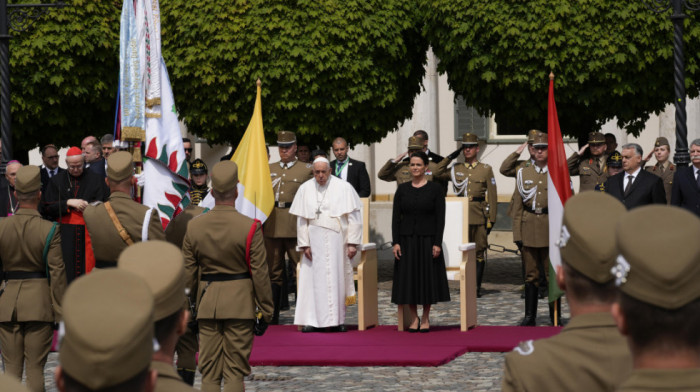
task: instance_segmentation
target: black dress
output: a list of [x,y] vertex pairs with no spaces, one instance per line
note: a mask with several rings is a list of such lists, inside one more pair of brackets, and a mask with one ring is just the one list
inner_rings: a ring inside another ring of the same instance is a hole
[[432,247],[436,245],[442,247],[442,243],[445,221],[445,200],[443,190],[439,184],[429,181],[423,187],[415,188],[410,181],[399,185],[395,194],[393,207],[392,230],[393,244],[399,244],[401,248],[401,256],[394,264],[392,295],[392,304],[415,304],[426,305],[450,300],[445,264],[442,250],[438,258],[432,258]]

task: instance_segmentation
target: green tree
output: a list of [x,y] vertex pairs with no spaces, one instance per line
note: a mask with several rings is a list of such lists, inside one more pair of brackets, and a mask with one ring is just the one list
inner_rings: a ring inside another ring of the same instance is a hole
[[[555,72],[555,93],[562,132],[572,136],[583,136],[616,116],[619,126],[634,134],[638,134],[651,113],[657,113],[673,102],[672,25],[668,17],[670,13],[658,15],[647,9],[642,0],[622,1],[594,0],[542,0],[520,1],[494,0],[420,0],[426,19],[424,31],[440,61],[439,71],[447,74],[450,87],[481,113],[493,113],[500,129],[521,134],[532,127],[546,130],[548,73]],[[686,68],[686,89],[690,98],[698,95],[700,43],[700,26],[697,15],[685,20]]]
[[[100,136],[113,130],[115,102],[117,93],[119,56],[119,25],[121,1],[66,0],[67,7],[52,10],[24,32],[12,32],[10,46],[12,130],[15,153],[49,143],[65,146],[78,144],[83,137],[91,134]],[[11,3],[29,2],[17,0]]]
[[335,136],[342,135],[352,144],[377,142],[411,115],[414,99],[421,89],[427,45],[421,33],[421,19],[416,2],[401,0],[258,0],[212,1],[170,0],[161,2],[163,49],[179,111],[190,131],[214,143],[239,141],[249,121],[255,97],[255,80],[261,78],[264,125],[268,141],[275,141],[274,131],[283,129],[296,131],[299,137],[311,143],[326,144]]

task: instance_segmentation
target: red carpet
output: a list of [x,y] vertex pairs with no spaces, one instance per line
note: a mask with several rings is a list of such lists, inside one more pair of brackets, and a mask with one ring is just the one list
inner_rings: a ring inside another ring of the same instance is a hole
[[533,327],[479,326],[467,332],[460,332],[458,326],[433,327],[429,333],[418,333],[398,332],[396,326],[380,326],[361,332],[350,326],[348,333],[301,333],[296,326],[270,326],[264,336],[255,338],[250,361],[251,366],[438,366],[449,362],[465,352],[507,352],[524,340],[545,338],[557,334],[561,329],[557,327]]

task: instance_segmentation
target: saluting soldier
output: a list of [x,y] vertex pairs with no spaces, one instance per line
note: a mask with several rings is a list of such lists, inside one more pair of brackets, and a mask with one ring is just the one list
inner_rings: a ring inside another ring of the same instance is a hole
[[[515,178],[518,170],[526,165],[534,165],[534,149],[532,145],[536,134],[542,133],[540,130],[533,129],[528,131],[526,143],[518,147],[515,152],[509,155],[503,162],[499,170],[501,174],[507,177],[511,177]],[[545,298],[548,288],[542,282],[544,271],[540,271],[540,279],[539,298]],[[520,156],[526,147],[527,147],[530,156],[528,160],[519,160]],[[513,199],[511,198],[508,208],[507,213],[512,219],[513,209]],[[524,263],[521,264],[523,268],[522,273],[523,281],[525,278]],[[524,294],[522,294],[522,298],[524,298]],[[517,229],[514,226],[513,230]]]
[[151,392],[156,387],[157,371],[150,368],[154,350],[154,302],[152,293],[145,281],[129,271],[113,268],[106,270],[99,270],[75,280],[66,291],[64,311],[64,336],[61,342],[59,353],[60,365],[56,368],[55,375],[57,389],[62,392],[76,391]]
[[658,176],[662,179],[666,196],[667,204],[670,204],[673,184],[673,178],[676,171],[676,167],[670,160],[670,146],[667,138],[663,137],[658,137],[655,142],[653,151],[647,156],[643,165],[650,160],[652,153],[658,161],[654,166],[646,166],[646,170]]
[[700,347],[698,343],[700,327],[700,259],[700,220],[688,210],[661,205],[639,207],[625,214],[617,225],[616,240],[620,253],[613,271],[619,291],[617,301],[611,309],[620,332],[625,335],[633,357],[633,369],[629,378],[619,386],[618,391],[700,391]]
[[61,319],[61,302],[66,286],[66,279],[62,255],[59,229],[57,225],[41,218],[38,210],[41,194],[41,182],[40,169],[36,166],[23,166],[17,172],[15,183],[15,195],[19,204],[19,208],[14,215],[0,221],[0,238],[2,282],[0,289],[0,344],[5,372],[21,381],[23,372],[26,365],[27,386],[32,391],[44,391],[44,368],[51,345],[53,334],[53,324]]
[[[542,133],[535,136],[533,146],[535,150],[535,165],[527,165],[519,170],[516,179],[516,187],[513,197],[513,235],[514,241],[522,251],[522,259],[525,266],[525,316],[519,326],[535,326],[538,296],[538,287],[540,283],[540,271],[548,271],[549,249],[548,191],[547,167],[548,149],[547,134]],[[550,318],[554,309],[550,308]]]
[[[478,161],[478,154],[480,150],[477,135],[467,132],[463,137],[462,146],[440,162],[437,169],[438,175],[450,178],[457,196],[469,198],[469,238],[476,243],[477,277],[477,297],[481,297],[481,285],[485,267],[485,254],[488,247],[488,235],[496,221],[497,211],[497,192],[496,183],[492,168],[488,165]],[[460,153],[464,155],[465,163],[457,163],[448,170],[448,166]]]
[[[409,164],[410,159],[405,156],[418,151],[423,151],[425,144],[423,138],[416,136],[410,136],[408,142],[408,151],[401,154],[394,159],[389,161],[378,171],[378,179],[389,182],[396,181],[398,185],[411,181],[412,176],[410,175]],[[428,181],[433,181],[446,183],[447,176],[437,176],[438,162],[429,161],[425,176]]]
[[[604,134],[597,132],[590,132],[588,136],[588,144],[584,145],[581,149],[570,156],[567,161],[569,171],[571,176],[578,175],[580,178],[580,183],[579,192],[595,190],[596,185],[602,184],[607,180],[608,176],[607,170],[605,165],[607,157],[605,153],[607,147]],[[591,153],[587,156],[583,156],[587,148]]]
[[[177,354],[177,361],[176,365],[178,373],[185,382],[190,385],[194,384],[196,372],[196,354],[198,350],[198,341],[196,331],[196,320],[193,319],[194,314],[191,314],[190,322],[188,322],[186,331],[179,339],[175,349]],[[205,212],[205,208],[189,204],[183,211],[170,221],[165,230],[166,241],[171,243],[181,250],[188,223],[195,217]]]
[[617,293],[611,269],[615,264],[618,253],[615,241],[617,222],[627,210],[620,202],[611,196],[595,192],[586,192],[570,198],[565,205],[561,238],[558,245],[561,251],[562,265],[557,267],[556,278],[558,286],[565,291],[572,318],[565,328],[556,336],[546,339],[523,342],[505,357],[505,369],[502,388],[503,392],[520,391],[613,391],[629,374],[632,368],[631,357],[626,341],[618,331],[611,313],[611,306],[615,302]]
[[190,221],[184,240],[182,251],[185,259],[187,286],[192,294],[197,293],[197,318],[199,325],[200,347],[199,367],[202,374],[202,391],[220,391],[222,378],[225,391],[244,391],[243,378],[250,373],[249,359],[253,341],[253,329],[257,306],[265,323],[271,321],[273,309],[268,269],[266,265],[266,254],[260,222],[249,218],[236,211],[235,202],[237,197],[238,169],[234,161],[223,161],[216,164],[212,171],[212,195],[215,200],[215,207],[210,211]]
[[165,235],[157,211],[132,200],[130,194],[135,181],[132,155],[125,151],[120,151],[110,155],[108,160],[107,177],[107,182],[111,192],[108,201],[103,203],[94,203],[88,206],[83,213],[87,228],[92,240],[93,248],[96,260],[95,264],[96,268],[106,268],[115,267],[120,253],[128,246],[137,242],[151,240],[165,240]]
[[173,367],[175,349],[179,336],[184,333],[190,317],[185,294],[185,279],[184,260],[180,249],[171,244],[161,241],[151,241],[136,244],[124,250],[119,257],[118,268],[131,272],[143,279],[148,285],[154,297],[154,325],[155,337],[160,349],[154,353],[150,369],[157,370],[158,376],[155,392],[190,392],[195,390],[183,381]]
[[271,324],[278,324],[283,292],[287,293],[283,288],[287,277],[285,265],[285,254],[290,258],[293,276],[296,276],[296,267],[299,261],[299,254],[296,250],[297,239],[296,222],[296,216],[289,214],[289,210],[298,189],[302,184],[313,177],[311,164],[299,161],[296,157],[296,137],[293,132],[285,131],[279,131],[277,141],[281,161],[269,164],[270,172],[275,200],[275,204],[272,212],[265,222],[264,227],[265,246],[267,254],[267,263],[271,283],[274,306],[274,313]]

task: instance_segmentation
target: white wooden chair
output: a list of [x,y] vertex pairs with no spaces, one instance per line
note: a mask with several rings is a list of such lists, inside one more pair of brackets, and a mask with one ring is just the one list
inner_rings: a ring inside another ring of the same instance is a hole
[[[357,283],[358,330],[363,331],[371,327],[378,325],[378,294],[377,253],[376,244],[369,242],[370,205],[369,198],[361,198],[363,227],[362,243],[358,248],[358,253],[353,260],[353,278]],[[301,263],[297,264],[297,288],[298,286],[301,267]]]
[[[469,202],[467,198],[450,196],[446,198],[446,216],[442,250],[444,255],[448,280],[456,280],[460,282],[459,298],[460,304],[460,331],[465,331],[476,326],[477,318],[476,293],[476,261],[475,244],[469,242],[468,233],[468,220]],[[398,305],[398,331],[404,331],[411,322],[409,309],[407,305]]]

